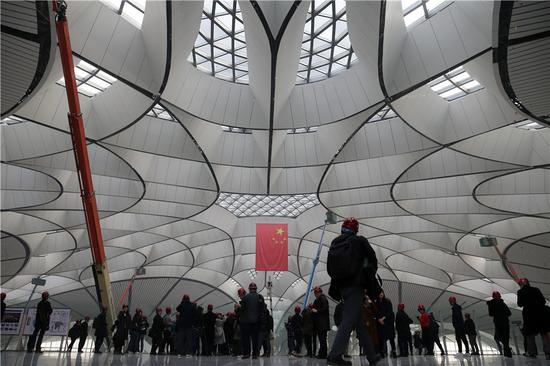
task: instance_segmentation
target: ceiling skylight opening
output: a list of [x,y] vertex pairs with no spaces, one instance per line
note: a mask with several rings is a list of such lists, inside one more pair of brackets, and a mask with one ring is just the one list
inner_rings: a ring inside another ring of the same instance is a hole
[[295,287],[300,283],[301,279],[299,278],[295,280],[290,286],[294,288]]
[[157,103],[146,115],[156,118],[175,122],[175,120],[171,115],[170,113],[166,111],[163,107],[158,104]]
[[453,70],[435,80],[429,84],[431,89],[441,97],[448,101],[454,100],[482,89],[484,87],[468,73],[461,65]]
[[252,134],[252,132],[250,129],[235,127],[233,127],[222,125],[221,126],[222,131],[226,132],[244,134]]
[[383,120],[385,120],[397,117],[396,113],[388,106],[386,105],[369,120],[369,122],[375,122]]
[[296,84],[302,84],[322,80],[333,76],[349,68],[357,58],[353,51],[349,37],[347,26],[346,6],[344,0],[334,1],[312,1],[310,6],[305,24]]
[[29,121],[20,117],[14,116],[16,115],[12,115],[2,119],[0,122],[0,126],[9,126],[22,123],[29,122]]
[[521,121],[513,124],[512,126],[521,129],[531,131],[535,131],[547,128],[547,127],[537,122],[532,121],[528,119]]
[[140,30],[142,25],[146,3],[146,0],[100,0],[102,2],[137,28]]
[[257,274],[256,270],[252,269],[248,271],[248,276],[249,274],[250,279],[255,279],[257,275]]
[[226,209],[238,217],[272,216],[277,217],[296,217],[312,207],[320,204],[315,194],[285,195],[254,195],[222,193],[221,192],[216,204]]
[[310,133],[318,131],[318,126],[312,126],[310,127],[301,128],[289,129],[287,130],[287,134],[297,134]]
[[451,3],[451,1],[445,0],[401,0],[402,7],[404,16],[404,21],[407,28],[429,18],[447,6]]
[[[104,91],[112,85],[117,79],[98,69],[83,60],[82,60],[75,66],[74,70],[76,79],[77,89],[79,93],[87,97],[92,97],[97,94]],[[65,86],[64,76],[56,82],[61,86]]]
[[196,68],[217,78],[233,82],[247,84],[249,83],[246,42],[242,14],[238,2],[226,0],[216,1],[209,0],[204,2],[200,29],[192,51],[188,59]]
[[274,276],[275,280],[280,280],[282,277],[283,272],[277,271],[278,272],[274,272]]

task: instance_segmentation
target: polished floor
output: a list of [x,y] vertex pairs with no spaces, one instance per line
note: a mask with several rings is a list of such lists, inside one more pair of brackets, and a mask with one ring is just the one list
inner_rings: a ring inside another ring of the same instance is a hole
[[[49,352],[41,354],[32,354],[24,352],[9,352],[2,352],[0,365],[7,366],[31,365],[35,366],[58,366],[62,365],[77,366],[97,366],[101,365],[118,366],[128,366],[132,365],[141,366],[189,365],[204,366],[232,365],[237,366],[245,365],[272,366],[318,366],[325,365],[327,361],[303,358],[290,358],[283,356],[278,356],[267,359],[250,360],[240,360],[236,358],[228,357],[180,358],[173,356],[123,355],[104,354],[96,355],[86,353],[81,355],[74,353],[70,354]],[[507,366],[523,366],[550,365],[550,361],[541,356],[537,359],[530,359],[520,356],[516,356],[511,359],[505,359],[499,356],[471,357],[458,356],[434,357],[415,356],[410,358],[387,359],[376,365],[383,366],[418,366],[422,365],[445,366],[494,366],[498,365]],[[353,357],[353,365],[367,365],[368,363],[364,358]]]

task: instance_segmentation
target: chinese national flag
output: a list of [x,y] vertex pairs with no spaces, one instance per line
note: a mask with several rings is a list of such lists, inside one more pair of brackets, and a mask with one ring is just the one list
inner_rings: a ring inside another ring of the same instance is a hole
[[288,271],[288,224],[256,224],[256,270],[261,271]]

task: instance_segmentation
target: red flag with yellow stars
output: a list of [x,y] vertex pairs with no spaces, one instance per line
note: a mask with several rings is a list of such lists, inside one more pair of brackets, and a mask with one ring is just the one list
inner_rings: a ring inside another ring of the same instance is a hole
[[288,224],[256,224],[256,271],[288,271]]

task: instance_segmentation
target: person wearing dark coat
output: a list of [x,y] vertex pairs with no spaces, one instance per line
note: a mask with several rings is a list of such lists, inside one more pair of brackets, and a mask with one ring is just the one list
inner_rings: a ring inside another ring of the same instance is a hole
[[163,344],[160,351],[164,350],[167,355],[173,354],[175,353],[174,346],[174,331],[175,327],[174,322],[175,324],[174,316],[172,313],[172,308],[168,306],[165,310],[165,314],[163,317],[164,330],[163,335]]
[[106,320],[107,307],[101,304],[101,311],[99,315],[95,318],[92,324],[92,328],[95,329],[95,344],[94,353],[101,353],[100,350],[104,340],[107,336],[108,331],[107,326],[107,318]]
[[[418,310],[420,314],[417,318],[418,318],[422,331],[421,346],[426,348],[427,352],[426,354],[432,356],[434,355],[434,351],[433,326],[430,320],[430,315],[426,311],[424,305],[420,304],[418,306]],[[416,338],[415,340],[415,348],[416,346]]]
[[309,304],[306,309],[304,309],[302,313],[303,321],[303,325],[302,329],[303,333],[304,341],[307,353],[306,356],[309,357],[314,357],[316,349],[316,344],[314,334],[314,326],[313,322],[312,311],[313,305]]
[[230,312],[229,311],[226,315],[226,320],[223,327],[224,333],[226,340],[228,355],[232,355],[233,353],[234,331],[234,323],[236,318],[235,317],[234,313]]
[[492,300],[487,301],[489,316],[493,317],[495,328],[494,338],[500,353],[506,357],[511,358],[512,354],[509,344],[510,331],[509,318],[511,315],[511,311],[501,298],[501,294],[496,290],[492,295]]
[[418,351],[418,355],[422,355],[422,351],[423,345],[422,339],[420,333],[420,331],[415,331],[413,336],[414,346]]
[[396,358],[397,357],[395,345],[395,327],[394,323],[395,319],[395,315],[393,311],[393,306],[390,300],[385,297],[384,291],[381,291],[378,297],[377,301],[378,313],[377,317],[378,323],[378,329],[380,337],[380,354],[384,357],[388,354],[387,349],[387,341],[389,341],[391,346],[391,358]]
[[74,324],[68,332],[68,336],[71,340],[67,348],[67,352],[71,352],[74,344],[78,338],[79,336],[79,332],[81,320],[76,320]]
[[145,336],[147,333],[147,329],[149,328],[149,324],[146,316],[141,312],[140,314],[141,316],[138,323],[139,338],[138,339],[139,352],[142,353],[144,348],[144,340]]
[[121,354],[126,341],[127,341],[129,332],[132,325],[132,319],[128,311],[128,305],[124,304],[122,308],[118,315],[115,323],[112,328],[117,328],[113,336],[114,350],[114,354]]
[[274,321],[269,311],[266,302],[263,305],[263,313],[262,311],[260,330],[261,346],[264,352],[260,357],[271,357],[271,342],[270,340],[274,325]]
[[87,339],[88,333],[88,323],[90,319],[90,317],[89,316],[85,316],[84,320],[82,321],[80,325],[78,337],[79,337],[78,352],[81,353],[83,352],[83,348]]
[[6,308],[5,297],[6,299],[6,293],[2,292],[0,296],[1,300],[1,321],[5,320],[4,319],[4,315]]
[[429,313],[430,319],[430,327],[432,327],[433,331],[433,340],[435,344],[436,345],[437,345],[441,353],[441,355],[445,355],[445,352],[443,347],[440,341],[439,334],[439,329],[440,327],[433,314],[434,313]]
[[37,353],[42,353],[41,346],[42,340],[45,333],[49,328],[50,318],[51,314],[53,310],[49,301],[48,300],[50,294],[46,291],[42,293],[42,299],[37,305],[36,312],[36,316],[34,324],[34,332],[29,338],[27,345],[27,351],[32,353],[34,349]]
[[193,344],[192,355],[197,355],[197,356],[201,355],[201,342],[202,344],[202,353],[204,356],[206,340],[204,330],[204,311],[202,306],[194,304],[196,308],[195,320],[193,326]]
[[206,344],[203,344],[203,348],[207,351],[202,353],[210,357],[214,351],[215,329],[215,325],[217,316],[213,312],[213,304],[208,304],[207,311],[203,318],[203,323],[204,327],[205,337]]
[[139,332],[140,323],[142,316],[142,312],[140,308],[136,308],[135,313],[131,320],[130,335],[130,339],[128,347],[128,352],[135,353],[139,351],[139,346],[140,330]]
[[294,332],[292,325],[292,316],[289,316],[287,320],[288,321],[284,323],[285,329],[287,333],[287,340],[288,355],[289,357],[292,353],[294,348],[295,341],[294,343],[294,336],[293,332]]
[[528,357],[536,357],[536,350],[535,335],[542,334],[544,351],[547,359],[550,359],[550,309],[545,305],[546,301],[540,290],[538,288],[530,286],[528,279],[522,278],[518,281],[520,288],[517,292],[517,305],[522,308],[524,334],[527,347],[526,352]]
[[327,359],[327,334],[330,329],[330,322],[329,305],[327,297],[323,293],[321,287],[316,286],[313,291],[314,291],[315,301],[314,299],[312,313],[313,313],[314,327],[319,344],[319,350],[316,359]]
[[480,355],[479,350],[476,339],[477,335],[476,327],[474,322],[471,318],[469,313],[466,313],[465,316],[464,327],[465,325],[465,332],[468,337],[470,344],[472,352],[471,355]]
[[160,308],[156,308],[156,315],[154,316],[152,326],[150,331],[150,335],[152,339],[152,342],[150,354],[153,355],[160,354],[164,354],[162,347],[163,341],[163,336],[164,326],[162,314],[162,308],[158,307]]
[[244,296],[241,301],[242,303],[240,310],[240,322],[242,346],[242,358],[245,359],[249,358],[251,354],[251,342],[252,344],[252,358],[258,358],[259,354],[259,339],[261,310],[262,310],[264,301],[262,296],[257,293],[257,285],[253,282],[249,284],[249,293]]
[[452,323],[455,331],[455,335],[458,348],[458,353],[462,353],[462,343],[464,343],[466,353],[469,353],[469,345],[467,340],[465,331],[464,326],[464,321],[462,313],[462,307],[456,303],[456,298],[453,296],[449,297],[449,302],[451,306],[452,312]]
[[190,297],[187,295],[183,295],[182,301],[175,310],[180,314],[176,325],[177,326],[175,347],[177,355],[192,355],[194,351],[193,348],[193,326],[195,323],[197,315],[197,310],[195,305],[190,302]]
[[414,322],[408,315],[405,311],[405,304],[398,304],[398,310],[395,316],[395,326],[397,333],[399,353],[399,357],[408,357],[408,350],[409,339],[411,338],[410,325]]
[[294,348],[291,354],[298,357],[301,357],[301,350],[303,338],[303,319],[301,315],[301,310],[300,306],[296,306],[294,310],[295,314],[291,318],[291,324],[294,334]]

